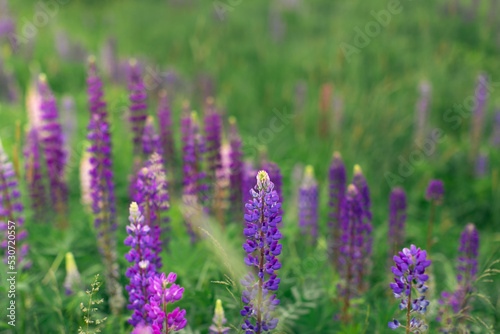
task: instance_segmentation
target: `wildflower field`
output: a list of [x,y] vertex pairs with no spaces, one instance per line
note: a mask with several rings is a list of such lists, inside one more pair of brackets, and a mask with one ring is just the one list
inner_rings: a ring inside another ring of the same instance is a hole
[[442,0],[435,2],[411,0],[336,1],[328,0],[164,0],[160,1],[0,0],[0,255],[0,333],[226,333],[496,333],[500,327],[500,1]]

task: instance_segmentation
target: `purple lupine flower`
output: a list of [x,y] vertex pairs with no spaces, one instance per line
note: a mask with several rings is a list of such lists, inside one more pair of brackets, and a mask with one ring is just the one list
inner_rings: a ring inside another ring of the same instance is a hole
[[191,130],[195,145],[196,169],[196,191],[199,203],[200,203],[206,212],[207,207],[209,187],[207,183],[207,175],[204,168],[204,157],[206,153],[206,141],[200,129],[198,114],[193,112],[191,116],[192,120],[191,124],[192,126]]
[[160,143],[162,150],[164,160],[171,168],[174,164],[175,156],[175,152],[173,136],[172,125],[172,118],[170,105],[168,97],[166,91],[162,90],[159,96],[159,101],[157,113],[160,130]]
[[133,265],[126,270],[125,274],[130,280],[130,284],[125,287],[129,294],[129,305],[126,307],[134,312],[128,322],[134,326],[142,323],[152,324],[152,320],[144,308],[149,302],[151,294],[148,288],[150,284],[150,278],[154,278],[157,272],[155,265],[155,256],[152,250],[152,238],[150,238],[150,228],[144,221],[144,217],[141,213],[138,204],[134,202],[130,205],[130,214],[129,218],[130,224],[126,228],[128,235],[124,242],[128,246],[132,248],[125,256],[126,260]]
[[431,86],[429,82],[424,81],[420,83],[419,87],[419,91],[420,95],[416,106],[415,117],[415,128],[414,139],[415,143],[418,147],[422,147],[424,141],[428,133],[429,109],[431,94]]
[[154,125],[153,116],[148,116],[145,123],[143,131],[142,140],[142,150],[145,155],[148,156],[156,152],[160,154],[162,153],[160,143],[160,138],[155,129]]
[[152,325],[153,334],[159,334],[168,333],[180,330],[186,326],[187,322],[185,318],[186,310],[179,310],[179,307],[175,308],[171,313],[166,314],[167,305],[180,300],[183,295],[184,289],[175,283],[177,276],[176,274],[171,272],[167,277],[164,273],[149,278],[148,288],[147,288],[150,295],[149,300],[149,304],[144,305]]
[[489,156],[487,153],[482,152],[477,155],[475,163],[475,175],[477,178],[481,178],[487,175],[488,174]]
[[495,113],[495,117],[493,123],[494,123],[493,128],[491,142],[494,148],[500,148],[500,109],[497,109]]
[[222,306],[222,302],[219,298],[216,302],[216,305],[214,313],[213,322],[211,326],[209,328],[209,334],[229,334],[230,328],[224,326],[227,321],[224,314],[224,310]]
[[215,182],[217,172],[221,169],[221,156],[220,152],[221,146],[221,139],[222,121],[220,113],[215,108],[213,98],[208,98],[206,102],[206,107],[204,119],[205,127],[204,129],[206,138],[206,144],[207,176],[207,180],[209,184],[214,184]]
[[106,288],[110,297],[110,306],[113,313],[118,315],[125,303],[122,293],[122,287],[119,283],[119,270],[116,249],[116,202],[114,192],[114,188],[112,164],[110,129],[107,115],[106,104],[103,98],[102,82],[98,74],[94,58],[90,56],[87,82],[88,88],[88,98],[90,117],[87,139],[91,142],[88,151],[91,155],[90,160],[90,179],[92,203],[92,210],[94,217],[94,225],[97,231],[98,242],[106,270],[105,274],[107,282]]
[[[31,260],[26,259],[29,247],[25,240],[28,234],[24,226],[23,206],[21,202],[21,193],[19,192],[18,183],[13,165],[9,160],[0,141],[0,230],[2,234],[0,241],[0,245],[4,254],[4,262],[9,264],[10,271],[16,271],[15,268],[23,269],[27,269],[31,267]],[[11,252],[13,246],[16,257],[12,267],[12,263]],[[13,235],[11,231],[16,231]]]
[[475,107],[473,111],[472,117],[471,130],[471,159],[475,159],[479,148],[480,143],[483,130],[484,117],[485,113],[485,108],[487,100],[489,94],[488,89],[488,77],[484,72],[479,75],[475,95]]
[[341,243],[339,249],[339,267],[340,275],[342,280],[340,286],[340,292],[343,297],[342,319],[345,323],[349,320],[349,314],[350,300],[358,295],[360,290],[358,289],[360,276],[356,274],[363,262],[362,247],[361,236],[364,230],[363,221],[363,215],[362,200],[359,192],[355,185],[352,184],[348,186],[342,210],[341,225],[342,234],[341,237]]
[[344,206],[346,186],[346,170],[340,154],[339,152],[335,152],[330,165],[329,176],[329,206],[330,208],[328,225],[331,232],[329,249],[331,253],[331,257],[337,267],[338,267],[339,252],[339,247],[341,243],[341,224],[342,210]]
[[40,75],[38,83],[38,88],[41,99],[40,109],[41,117],[41,124],[38,129],[39,133],[39,138],[45,157],[50,188],[50,192],[53,204],[62,220],[66,212],[67,198],[68,193],[64,172],[66,161],[66,154],[64,147],[62,128],[59,119],[59,115],[55,99],[48,85],[45,75]]
[[283,218],[278,213],[281,205],[278,195],[266,171],[258,171],[256,187],[251,189],[253,199],[246,204],[246,213],[244,217],[247,223],[243,233],[247,239],[243,245],[244,250],[248,254],[245,260],[247,266],[258,268],[257,279],[250,271],[240,283],[247,288],[243,291],[242,300],[245,305],[241,311],[244,321],[242,328],[246,333],[264,333],[277,327],[278,319],[272,316],[279,301],[273,292],[278,290],[280,280],[275,272],[282,267],[277,257],[281,254],[282,246],[279,242],[282,236],[277,226]]
[[145,219],[145,224],[150,228],[149,236],[153,253],[153,257],[151,260],[157,269],[162,268],[160,253],[162,249],[162,242],[164,247],[168,247],[168,240],[167,236],[169,230],[168,225],[169,219],[166,214],[169,208],[169,200],[168,185],[165,171],[163,165],[163,160],[159,154],[154,153],[139,173],[136,186],[135,201],[140,205],[140,209]]
[[310,234],[315,245],[318,235],[318,185],[314,175],[314,171],[313,167],[309,165],[305,169],[303,181],[299,189],[298,203],[299,217],[299,225],[304,236]]
[[360,267],[358,268],[357,273],[359,276],[358,283],[358,287],[360,290],[364,289],[363,277],[367,276],[371,271],[372,244],[373,240],[372,233],[373,228],[372,219],[370,193],[366,180],[359,165],[355,165],[354,170],[353,183],[358,190],[361,198],[361,203],[363,214],[361,234],[358,236],[360,244],[361,244],[362,260],[359,264]]
[[[273,180],[274,188],[277,193],[278,197],[283,201],[284,200],[283,196],[282,185],[282,176],[281,171],[279,167],[276,163],[268,161],[269,162],[264,162],[261,167],[261,169],[265,171],[269,174],[269,178]],[[283,209],[281,206],[278,212],[278,213],[281,217],[283,214]]]
[[243,172],[244,174],[242,158],[242,145],[241,138],[238,132],[235,117],[229,117],[229,129],[230,157],[230,196],[230,201],[234,212],[241,212],[242,208],[243,200],[242,196],[243,194],[242,188],[243,184]]
[[389,250],[389,255],[391,259],[393,255],[402,245],[404,241],[405,235],[405,226],[407,205],[406,194],[402,188],[397,187],[392,190],[390,195],[389,208],[389,228],[388,232]]
[[143,152],[141,147],[144,128],[147,117],[147,106],[146,102],[147,96],[146,88],[144,83],[140,66],[136,60],[132,60],[129,62],[128,73],[128,84],[130,104],[130,112],[129,121],[130,121],[133,134],[133,141],[134,147],[133,151],[135,156]]
[[31,201],[31,207],[35,213],[35,217],[39,220],[42,219],[46,205],[45,189],[42,171],[42,165],[40,151],[41,151],[38,132],[35,127],[31,127],[27,135],[24,151],[25,161],[26,179],[28,186],[28,190]]
[[[430,277],[425,274],[425,270],[432,262],[426,259],[427,255],[426,251],[411,245],[410,249],[405,248],[393,257],[396,266],[391,267],[395,283],[390,283],[390,287],[393,291],[394,297],[401,300],[399,306],[400,310],[406,310],[407,322],[407,333],[419,333],[426,330],[427,326],[422,320],[416,319],[411,315],[415,313],[424,314],[429,304],[424,295],[427,289],[426,282]],[[389,328],[394,329],[405,326],[402,325],[395,319],[388,324]],[[413,295],[414,299],[411,298],[413,293],[415,288],[420,296],[418,296]]]
[[[474,284],[476,280],[477,270],[477,262],[479,243],[479,237],[478,232],[474,224],[469,223],[464,229],[461,235],[460,241],[458,263],[458,273],[457,277],[458,285],[453,293],[443,292],[442,299],[438,301],[443,306],[439,311],[437,320],[443,323],[444,327],[440,331],[447,333],[454,333],[459,331],[462,322],[466,320],[471,311],[470,300],[474,291]],[[449,311],[451,308],[451,315]]]
[[442,180],[434,179],[429,182],[426,193],[426,200],[428,201],[440,203],[442,202],[444,194],[444,189]]

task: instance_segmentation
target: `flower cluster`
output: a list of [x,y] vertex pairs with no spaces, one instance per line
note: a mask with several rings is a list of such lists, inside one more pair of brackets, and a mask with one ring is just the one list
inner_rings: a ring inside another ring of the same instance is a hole
[[435,202],[437,204],[441,203],[443,199],[444,193],[444,189],[442,180],[434,179],[429,182],[426,192],[426,196],[425,197],[427,201]]
[[[426,282],[429,278],[425,273],[426,268],[431,264],[431,260],[427,260],[427,255],[426,251],[416,247],[415,245],[411,245],[410,249],[405,248],[393,257],[396,266],[391,267],[395,283],[390,283],[390,286],[393,291],[394,295],[397,299],[401,299],[400,304],[400,310],[406,310],[407,320],[407,327],[403,326],[395,319],[389,323],[389,328],[394,329],[400,327],[404,327],[414,334],[427,329],[427,325],[422,321],[414,318],[410,319],[415,312],[421,314],[425,313],[429,304],[424,295],[427,289]],[[420,295],[418,298],[411,298],[416,296],[412,295],[414,287]]]
[[44,153],[47,166],[47,171],[50,187],[50,192],[53,204],[57,211],[61,216],[66,213],[67,191],[67,187],[64,175],[64,171],[66,162],[66,154],[64,147],[62,128],[59,119],[59,115],[56,101],[49,87],[45,75],[40,75],[38,83],[38,90],[41,98],[40,103],[40,114],[41,122],[39,130],[39,139]]
[[216,302],[216,306],[215,308],[213,320],[213,324],[209,327],[209,334],[228,334],[230,330],[230,328],[224,326],[227,321],[224,314],[224,310],[222,306],[222,302],[219,298]]
[[340,154],[339,152],[335,152],[330,165],[329,176],[329,206],[330,208],[328,224],[331,232],[329,249],[330,249],[332,259],[338,266],[339,250],[341,242],[341,224],[342,210],[344,206],[346,186],[346,170]]
[[130,284],[125,287],[129,294],[129,304],[127,308],[134,311],[128,322],[135,326],[144,321],[151,322],[145,309],[145,305],[149,302],[149,298],[150,294],[148,290],[150,279],[156,275],[155,256],[152,250],[152,240],[149,235],[150,227],[144,223],[144,217],[141,213],[138,204],[134,202],[130,205],[130,214],[129,219],[130,223],[127,227],[128,236],[125,240],[124,244],[132,248],[125,256],[128,262],[134,264],[128,268],[125,275],[130,279]]
[[128,84],[130,104],[130,112],[129,121],[130,121],[133,134],[134,154],[138,154],[142,153],[141,150],[142,137],[147,116],[147,106],[146,101],[147,97],[146,88],[142,76],[142,71],[139,64],[136,60],[131,60],[128,69]]
[[221,155],[220,151],[221,149],[222,121],[220,113],[215,108],[213,98],[208,98],[206,103],[207,107],[205,113],[204,122],[205,128],[204,128],[206,139],[206,149],[207,169],[209,172],[207,176],[208,183],[214,185],[217,173],[221,168]]
[[282,236],[277,227],[282,219],[278,212],[281,206],[278,195],[266,171],[260,171],[257,175],[257,185],[251,189],[252,199],[246,205],[247,212],[244,217],[247,223],[243,233],[247,239],[242,246],[248,255],[245,259],[246,266],[257,268],[258,272],[257,278],[250,272],[240,283],[247,288],[243,291],[242,300],[245,305],[241,311],[244,321],[242,328],[247,333],[263,333],[273,329],[277,326],[278,320],[272,314],[279,302],[273,292],[278,290],[280,280],[275,272],[281,268],[281,264],[277,258],[281,253],[282,245],[278,243]]
[[145,123],[142,136],[142,148],[144,155],[148,156],[154,153],[154,152],[161,153],[162,151],[160,144],[160,138],[155,129],[154,125],[153,116],[148,116]]
[[150,278],[149,279],[148,291],[150,295],[149,304],[144,305],[152,325],[153,334],[169,333],[175,331],[181,330],[186,326],[187,322],[185,318],[186,310],[179,310],[179,307],[175,308],[172,312],[166,313],[167,308],[169,303],[173,303],[180,300],[183,295],[184,289],[175,283],[177,276],[175,273],[171,273],[167,276],[163,273]]
[[159,133],[161,150],[163,155],[164,160],[168,165],[172,167],[174,163],[175,152],[173,136],[172,127],[172,119],[171,110],[168,97],[166,91],[160,91],[159,102],[157,112],[160,131]]
[[307,166],[305,169],[303,181],[299,189],[298,203],[299,215],[299,225],[304,235],[310,234],[315,244],[318,236],[318,185],[314,175],[314,170],[312,166]]
[[407,203],[406,202],[406,194],[402,188],[398,188],[398,187],[393,189],[390,195],[389,206],[389,229],[388,233],[389,249],[389,254],[391,254],[391,259],[393,254],[401,247],[404,240],[405,232],[406,210]]
[[[20,201],[21,195],[19,191],[18,184],[13,166],[9,160],[0,141],[0,230],[2,234],[0,241],[0,245],[4,252],[4,258],[5,262],[10,264],[14,263],[17,268],[28,269],[32,264],[30,260],[26,259],[29,247],[25,242],[28,233],[24,227],[23,206]],[[12,256],[12,248],[13,246],[16,257]]]

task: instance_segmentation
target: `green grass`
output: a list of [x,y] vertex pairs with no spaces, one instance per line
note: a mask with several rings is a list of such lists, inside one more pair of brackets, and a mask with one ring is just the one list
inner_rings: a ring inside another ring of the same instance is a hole
[[[441,129],[446,137],[437,145],[435,153],[414,166],[414,171],[401,185],[407,190],[409,203],[407,242],[424,245],[429,207],[423,197],[429,178],[444,179],[446,194],[435,231],[436,243],[433,249],[434,287],[428,319],[433,333],[437,331],[436,315],[438,292],[454,289],[454,274],[459,234],[467,222],[474,222],[481,232],[480,269],[499,258],[500,226],[499,150],[488,145],[494,106],[500,104],[500,86],[494,86],[487,109],[487,121],[480,148],[490,155],[490,172],[485,178],[475,179],[468,159],[470,119],[466,117],[457,129],[444,118],[445,112],[473,94],[479,71],[487,71],[493,82],[500,82],[498,24],[489,23],[487,5],[484,1],[478,19],[469,22],[457,16],[442,13],[443,3],[401,0],[403,10],[348,63],[340,48],[340,43],[353,43],[356,25],[362,28],[372,19],[369,12],[387,9],[387,1],[340,1],[322,0],[302,1],[298,9],[285,9],[281,14],[287,30],[282,41],[275,42],[269,32],[269,2],[262,0],[244,0],[228,12],[224,21],[215,20],[213,1],[73,1],[60,7],[57,15],[38,31],[31,56],[26,52],[11,54],[7,47],[2,48],[5,66],[14,71],[23,95],[30,80],[30,67],[44,71],[57,97],[70,93],[77,102],[78,130],[72,143],[73,162],[68,171],[70,194],[70,230],[59,231],[54,224],[34,221],[29,210],[26,216],[34,268],[18,277],[18,333],[74,333],[82,322],[79,304],[86,299],[83,292],[72,298],[64,297],[64,253],[72,251],[87,287],[96,273],[103,274],[90,217],[80,205],[78,158],[84,147],[85,130],[88,120],[84,63],[61,60],[54,47],[55,32],[62,30],[96,56],[108,36],[116,37],[120,58],[136,57],[165,68],[174,68],[186,82],[192,83],[201,72],[214,77],[216,100],[228,114],[236,117],[245,143],[269,125],[275,109],[291,113],[294,109],[294,87],[299,80],[307,83],[304,116],[293,119],[266,144],[269,157],[281,166],[284,177],[284,228],[280,297],[281,333],[388,333],[387,323],[397,312],[397,300],[387,294],[390,277],[386,262],[386,243],[389,187],[384,174],[397,172],[400,156],[407,160],[415,149],[412,140],[415,104],[418,97],[417,86],[424,79],[432,83],[431,127]],[[353,312],[353,325],[345,327],[333,318],[339,313],[336,288],[339,279],[325,257],[326,238],[322,236],[316,249],[306,244],[297,227],[296,189],[300,181],[292,179],[292,171],[297,163],[314,165],[321,189],[321,235],[327,234],[327,171],[333,150],[341,151],[350,176],[353,164],[361,165],[370,185],[374,219],[374,266],[370,291],[360,298]],[[191,246],[183,225],[178,198],[174,197],[170,214],[173,226],[171,252],[163,254],[164,270],[177,272],[180,284],[186,288],[184,298],[178,305],[186,309],[189,328],[185,332],[206,333],[211,321],[216,298],[222,299],[228,321],[239,328],[239,273],[243,258],[241,221],[230,222],[225,232],[219,234],[215,224],[212,232],[221,247],[215,247],[211,237]],[[123,244],[128,213],[128,175],[132,167],[131,141],[123,111],[127,98],[126,88],[106,81],[105,90],[113,125],[113,149],[119,220],[118,249],[123,274],[127,265],[123,255],[128,249]],[[339,131],[320,138],[318,104],[321,87],[326,82],[333,82],[335,94],[344,100],[344,119]],[[28,123],[24,103],[0,106],[0,138],[10,157],[14,146],[15,122]],[[495,308],[478,297],[474,302],[474,315],[500,330],[499,280],[478,286]],[[178,125],[182,101],[189,99],[194,109],[200,110],[200,101],[192,85],[175,96],[174,117]],[[19,1],[9,3],[21,29],[25,18],[31,20],[35,11],[34,4]],[[108,316],[105,333],[128,333],[126,312],[120,317]],[[227,274],[236,284],[228,287],[216,281],[227,280]],[[1,317],[0,330],[13,331]],[[0,291],[3,296],[6,283],[2,280]],[[475,328],[474,333],[483,333],[485,329]],[[109,312],[106,302],[100,310]],[[123,286],[128,280],[122,275]]]

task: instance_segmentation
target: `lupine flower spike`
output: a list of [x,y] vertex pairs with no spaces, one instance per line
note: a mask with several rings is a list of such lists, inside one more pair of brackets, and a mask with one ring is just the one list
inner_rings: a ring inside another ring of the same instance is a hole
[[174,166],[175,154],[174,142],[173,137],[171,111],[169,100],[166,91],[162,90],[159,96],[158,112],[157,112],[160,129],[159,136],[160,134],[160,145],[161,145],[164,162],[171,168]]
[[246,205],[245,221],[247,222],[244,234],[247,239],[242,246],[248,255],[245,259],[246,266],[257,268],[258,272],[257,279],[250,271],[241,282],[245,289],[242,296],[242,300],[245,305],[241,311],[244,321],[242,328],[248,334],[252,333],[259,334],[268,332],[277,326],[278,320],[272,315],[279,302],[274,292],[278,290],[280,280],[275,272],[282,266],[276,257],[281,254],[282,245],[278,243],[282,236],[277,227],[282,218],[278,213],[281,205],[277,194],[267,172],[260,170],[257,176],[257,185],[250,190],[253,198]]
[[435,217],[436,206],[442,204],[444,193],[443,184],[444,183],[440,180],[435,179],[430,181],[426,193],[426,200],[431,202],[431,208],[429,222],[428,226],[427,241],[427,249],[430,251],[432,244],[433,227],[434,223]]
[[62,128],[59,119],[59,115],[55,99],[48,85],[47,80],[45,75],[40,75],[38,83],[38,89],[41,97],[40,108],[41,124],[39,130],[39,138],[44,153],[50,187],[50,192],[53,204],[62,222],[63,228],[67,222],[65,218],[67,201],[67,186],[64,176],[64,172],[66,161],[66,154],[64,147]]
[[88,128],[88,137],[90,144],[88,151],[91,155],[90,162],[90,177],[92,204],[92,209],[94,216],[94,224],[97,231],[98,242],[105,266],[106,288],[110,297],[110,306],[114,314],[120,313],[125,301],[122,294],[122,287],[119,283],[119,270],[116,249],[116,223],[115,219],[116,211],[112,165],[110,134],[107,116],[106,104],[103,98],[102,83],[96,69],[95,58],[89,57],[89,69],[87,82],[90,114],[90,120]]
[[[8,271],[15,271],[18,269],[28,269],[31,265],[31,261],[26,258],[28,253],[29,247],[25,240],[28,234],[24,226],[23,206],[20,201],[21,195],[19,191],[18,184],[12,164],[9,160],[0,141],[0,230],[1,234],[0,244],[4,258],[5,263],[9,264]],[[16,256],[13,260],[7,250],[12,250],[13,246]],[[15,234],[6,232],[16,230]]]
[[329,220],[328,224],[330,231],[330,243],[329,248],[331,253],[330,255],[332,260],[337,268],[339,263],[338,261],[340,253],[339,248],[341,244],[342,227],[341,217],[342,219],[342,211],[344,207],[346,184],[346,170],[340,154],[339,152],[335,152],[330,165],[329,176],[329,205],[330,209],[329,214]]
[[427,255],[426,251],[411,245],[410,249],[404,248],[399,254],[394,256],[395,266],[391,268],[394,275],[394,279],[395,283],[389,283],[396,299],[401,299],[400,306],[400,310],[406,310],[406,326],[402,325],[398,320],[394,319],[388,323],[389,328],[394,329],[401,327],[405,328],[407,333],[421,333],[429,328],[422,319],[415,318],[415,313],[421,314],[425,313],[429,304],[424,295],[427,289],[426,282],[429,278],[425,273],[426,268],[431,265],[431,261],[426,259]]
[[26,176],[26,180],[28,185],[28,190],[31,201],[31,206],[35,214],[36,219],[41,220],[46,206],[46,202],[44,181],[42,171],[41,151],[38,130],[32,126],[27,135],[24,151]]
[[358,283],[358,287],[361,291],[365,289],[363,278],[371,272],[372,243],[373,239],[371,234],[373,229],[372,222],[370,192],[365,178],[359,165],[355,165],[354,170],[353,183],[358,190],[361,198],[361,204],[363,213],[362,228],[358,241],[361,245],[362,260],[359,264],[360,266],[356,272],[359,276]]
[[314,176],[314,171],[313,167],[309,165],[305,169],[303,181],[299,189],[298,203],[299,213],[299,224],[304,236],[308,234],[312,237],[313,244],[315,244],[318,236],[318,185]]
[[146,224],[137,204],[134,201],[130,206],[130,214],[129,219],[130,223],[127,227],[128,236],[124,243],[132,249],[124,257],[133,265],[127,269],[125,274],[130,280],[130,284],[125,287],[129,294],[129,302],[128,309],[133,311],[133,313],[128,322],[134,326],[144,322],[151,323],[152,319],[148,317],[148,314],[145,309],[145,305],[149,303],[149,297],[151,294],[148,288],[150,284],[150,279],[156,275],[155,256],[152,250],[152,240],[149,236],[150,230],[149,226]]
[[187,321],[185,318],[186,311],[176,308],[171,312],[167,314],[168,303],[170,304],[180,300],[183,295],[184,289],[175,283],[177,276],[175,273],[171,273],[167,276],[163,273],[150,278],[149,277],[148,292],[150,293],[149,304],[145,305],[145,309],[152,324],[153,334],[166,334],[183,329],[186,325]]
[[401,188],[394,188],[390,195],[389,213],[390,211],[389,220],[389,229],[388,234],[389,248],[389,252],[391,260],[393,255],[400,249],[404,241],[405,235],[406,207],[407,206],[406,199],[406,195],[405,191]]
[[339,262],[339,269],[342,282],[340,285],[340,291],[343,300],[342,313],[341,319],[344,323],[348,322],[350,318],[349,313],[351,299],[359,295],[358,282],[361,278],[356,272],[362,265],[363,260],[361,250],[362,243],[359,242],[359,237],[363,232],[363,211],[361,203],[361,197],[355,185],[352,184],[348,186],[345,200],[343,204],[341,230],[342,228],[341,244],[339,249],[340,253]]
[[143,130],[142,141],[142,150],[145,156],[149,156],[155,152],[160,154],[162,153],[162,149],[160,145],[160,138],[155,129],[153,117],[149,115],[146,120],[145,125]]
[[214,184],[217,172],[217,171],[221,169],[221,156],[220,152],[221,146],[221,139],[222,121],[221,116],[215,108],[213,98],[207,98],[204,120],[206,141],[207,172],[207,178],[208,184]]
[[[450,307],[453,315],[445,318],[445,327],[441,330],[446,333],[455,333],[462,329],[463,323],[467,318],[471,310],[470,300],[474,291],[474,286],[477,276],[477,261],[479,245],[479,234],[474,224],[469,223],[464,229],[461,235],[459,249],[458,265],[457,272],[458,270],[457,278],[458,284],[453,294],[445,292],[442,293],[443,300],[440,300],[440,303]],[[440,312],[440,318],[442,318],[445,311],[443,308]]]
[[209,334],[228,334],[230,330],[230,328],[224,326],[227,321],[227,320],[224,315],[224,310],[222,306],[222,303],[220,299],[216,300],[216,305],[213,319],[213,323],[209,328]]
[[141,146],[144,128],[147,117],[147,106],[146,102],[147,96],[146,89],[142,75],[142,71],[138,62],[134,59],[129,62],[128,73],[128,84],[130,104],[130,121],[133,135],[134,153],[136,155],[142,153]]

